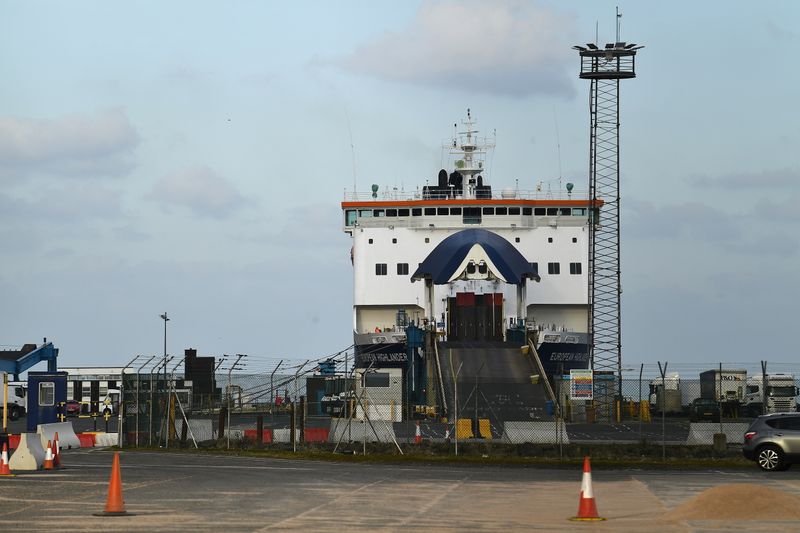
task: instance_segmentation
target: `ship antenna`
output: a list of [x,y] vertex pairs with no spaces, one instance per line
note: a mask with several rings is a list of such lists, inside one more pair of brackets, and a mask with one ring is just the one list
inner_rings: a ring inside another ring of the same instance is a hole
[[562,181],[562,165],[560,144],[560,140],[559,129],[556,110],[554,105],[553,107],[553,111],[555,127],[557,146],[558,170],[559,190],[561,189]]
[[354,196],[357,192],[357,184],[356,163],[354,145],[351,127],[347,110],[347,108],[345,105],[344,109],[350,142],[352,162],[353,172],[353,177],[354,183],[353,190]]
[[619,11],[619,9],[617,5],[616,7],[616,39],[615,43],[616,43],[620,42],[620,28],[622,15]]

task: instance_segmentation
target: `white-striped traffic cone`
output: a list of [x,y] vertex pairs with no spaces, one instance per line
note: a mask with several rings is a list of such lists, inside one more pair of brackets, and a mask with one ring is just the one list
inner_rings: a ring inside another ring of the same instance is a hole
[[5,477],[15,477],[15,474],[12,473],[9,466],[8,451],[6,442],[4,443],[2,449],[2,453],[0,456],[0,476]]
[[58,436],[58,432],[55,432],[54,436],[53,449],[53,463],[55,468],[61,468],[61,458],[59,441]]
[[422,441],[422,437],[421,432],[420,423],[418,420],[416,423],[415,436],[414,440],[415,444],[420,444]]
[[597,521],[606,519],[599,516],[593,494],[592,487],[590,461],[589,457],[585,456],[584,460],[582,480],[578,514],[570,520],[581,521]]
[[48,442],[44,461],[43,468],[46,470],[51,470],[54,468],[53,461],[52,444],[49,439]]

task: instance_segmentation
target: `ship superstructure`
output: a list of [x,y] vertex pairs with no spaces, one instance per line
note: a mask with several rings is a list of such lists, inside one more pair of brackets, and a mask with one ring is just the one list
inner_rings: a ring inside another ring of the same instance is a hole
[[406,335],[409,324],[425,332],[437,332],[437,338],[449,342],[524,341],[535,330],[542,359],[551,371],[588,367],[587,336],[587,270],[588,222],[593,210],[596,217],[603,202],[590,202],[586,191],[575,190],[571,183],[555,190],[533,183],[493,189],[486,178],[486,154],[494,145],[493,139],[481,138],[469,110],[461,128],[443,147],[454,158],[452,171],[440,170],[435,185],[427,185],[409,192],[372,185],[370,193],[346,192],[342,206],[344,231],[352,236],[352,259],[354,271],[353,325],[356,348],[356,367],[394,367],[401,378],[413,362]]

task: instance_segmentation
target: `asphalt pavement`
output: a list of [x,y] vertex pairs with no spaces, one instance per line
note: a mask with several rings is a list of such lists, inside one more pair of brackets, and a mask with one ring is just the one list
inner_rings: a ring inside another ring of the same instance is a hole
[[123,493],[128,517],[94,517],[105,505],[113,454],[101,449],[68,450],[63,454],[64,470],[29,473],[13,478],[0,478],[0,531],[194,531],[250,532],[255,531],[572,531],[582,528],[593,531],[797,531],[797,523],[778,522],[734,523],[721,516],[716,521],[690,522],[669,518],[669,511],[708,488],[731,483],[763,484],[800,497],[800,476],[794,471],[764,474],[755,468],[746,470],[704,470],[676,472],[595,469],[592,475],[594,497],[604,522],[577,524],[568,520],[577,512],[582,475],[581,468],[508,467],[481,465],[383,464],[276,459],[202,454],[122,451],[121,456]]

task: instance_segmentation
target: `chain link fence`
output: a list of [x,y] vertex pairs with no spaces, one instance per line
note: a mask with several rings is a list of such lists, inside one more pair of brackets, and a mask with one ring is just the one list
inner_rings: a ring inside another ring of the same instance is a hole
[[721,442],[738,446],[751,419],[763,413],[797,410],[800,366],[723,363],[708,366],[668,363],[627,368],[617,375],[593,374],[589,398],[577,394],[575,377],[568,374],[546,378],[535,374],[515,379],[483,379],[480,374],[439,378],[438,372],[429,372],[424,383],[411,386],[404,381],[402,372],[352,370],[346,375],[339,370],[329,374],[310,372],[283,373],[276,368],[266,373],[217,373],[214,394],[192,394],[191,387],[183,386],[180,375],[125,374],[123,382],[124,424],[121,432],[124,447],[166,446],[272,447],[286,449],[366,450],[378,443],[401,451],[411,445],[428,444],[445,454],[466,444],[542,445],[633,444],[708,446]]

